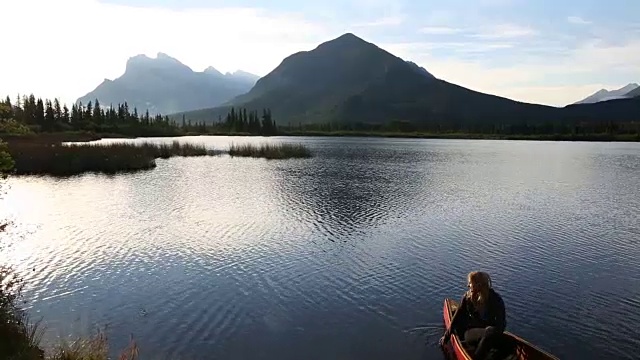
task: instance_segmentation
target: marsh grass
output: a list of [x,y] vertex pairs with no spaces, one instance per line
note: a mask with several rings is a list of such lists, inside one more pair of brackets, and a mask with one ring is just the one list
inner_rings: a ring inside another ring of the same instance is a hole
[[170,144],[164,144],[144,143],[140,144],[124,143],[99,144],[91,143],[77,143],[71,144],[32,142],[9,142],[9,151],[15,162],[15,173],[19,175],[26,174],[46,174],[56,176],[69,176],[89,172],[94,172],[110,174],[150,169],[155,167],[157,158],[165,159],[176,156],[199,156],[214,155],[214,151],[210,151],[203,145],[185,144],[175,141]]
[[[104,332],[99,331],[96,335],[87,339],[80,338],[70,343],[65,341],[55,348],[52,354],[45,359],[50,360],[105,360],[109,359],[109,346],[107,337]],[[117,360],[138,360],[139,352],[136,342],[132,338],[129,345],[118,356]]]
[[16,276],[15,272],[11,268],[4,266],[0,266],[0,358],[5,359],[39,359],[44,355],[43,351],[38,347],[42,338],[43,332],[39,322],[32,323],[29,318],[27,313],[19,306],[22,294],[23,284],[22,280]]
[[299,143],[297,144],[285,144],[287,143],[275,144],[264,143],[259,145],[249,144],[241,144],[243,145],[231,144],[229,151],[229,155],[233,156],[248,157],[272,159],[305,158],[312,157],[311,151],[304,145]]

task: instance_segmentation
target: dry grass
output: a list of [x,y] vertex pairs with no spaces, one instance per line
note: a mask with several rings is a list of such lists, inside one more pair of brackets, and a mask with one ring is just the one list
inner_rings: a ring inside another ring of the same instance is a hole
[[42,359],[43,353],[39,346],[43,333],[39,322],[31,323],[27,313],[18,306],[20,300],[23,287],[22,280],[16,276],[14,271],[10,268],[4,266],[0,266],[0,359]]
[[97,172],[110,174],[150,169],[156,166],[155,159],[177,156],[200,156],[213,155],[213,151],[208,151],[204,145],[182,144],[176,141],[171,144],[158,144],[146,143],[142,144],[116,143],[106,145],[98,144],[76,144],[64,145],[56,143],[16,142],[9,142],[9,151],[15,162],[15,168],[16,174],[45,174],[57,176],[69,176],[89,172]]
[[[109,349],[107,336],[102,332],[100,332],[93,337],[88,339],[78,339],[71,343],[63,343],[54,350],[53,354],[47,357],[47,360],[108,360]],[[119,355],[118,360],[134,360],[138,359],[139,353],[137,345],[132,338],[129,345]]]
[[273,144],[265,143],[260,145],[248,144],[238,145],[232,144],[229,149],[229,153],[231,156],[252,157],[258,158],[275,159],[302,158],[307,158],[312,156],[310,151],[304,144]]

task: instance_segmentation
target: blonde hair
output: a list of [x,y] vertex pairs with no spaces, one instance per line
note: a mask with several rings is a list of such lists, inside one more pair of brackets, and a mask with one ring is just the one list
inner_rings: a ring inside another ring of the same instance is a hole
[[483,309],[489,296],[489,291],[492,286],[491,279],[488,273],[480,271],[471,271],[467,276],[467,280],[469,285],[474,284],[478,286],[480,291],[476,294],[472,294],[471,288],[467,291],[466,295],[469,300],[473,303],[474,307],[480,310]]

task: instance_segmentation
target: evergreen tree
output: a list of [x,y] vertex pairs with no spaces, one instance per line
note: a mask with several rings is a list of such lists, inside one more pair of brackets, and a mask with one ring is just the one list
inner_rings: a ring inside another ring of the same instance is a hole
[[23,111],[21,107],[20,95],[18,94],[16,101],[13,108],[13,118],[18,121],[23,123],[27,123],[24,120]]
[[130,121],[131,119],[130,112],[129,114],[129,109],[127,101],[125,101],[124,104],[123,108],[124,118],[125,121]]
[[54,130],[55,122],[55,113],[51,101],[47,99],[45,105],[45,118],[44,125],[43,129],[46,131],[50,131]]
[[26,114],[25,114],[28,118],[28,120],[27,120],[29,124],[37,124],[37,117],[36,100],[34,95],[30,94],[28,98],[25,99],[25,109]]
[[269,134],[269,126],[267,112],[265,108],[263,108],[262,123],[261,125],[263,134]]
[[83,118],[84,122],[88,123],[89,122],[92,120],[93,114],[93,105],[91,100],[89,100],[86,107]]
[[62,110],[60,102],[58,98],[55,98],[54,101],[53,106],[55,122],[58,123],[62,122],[62,116],[63,118]]
[[119,122],[120,123],[124,123],[126,120],[126,116],[123,105],[119,103],[118,105],[117,118]]
[[271,134],[275,134],[276,130],[276,127],[275,120],[273,120],[270,108],[267,108],[267,114],[270,132]]
[[35,123],[40,126],[43,127],[45,126],[45,111],[44,104],[41,98],[38,98],[36,105],[35,118]]
[[78,109],[77,105],[74,103],[72,106],[71,110],[71,114],[70,121],[73,125],[77,124],[79,120]]
[[96,98],[92,115],[93,120],[96,124],[100,124],[103,122],[102,118],[101,107],[98,99]]
[[77,123],[73,126],[76,127],[78,129],[80,128],[83,121],[84,115],[84,107],[81,101],[79,103],[78,101],[77,114]]
[[242,119],[243,125],[247,125],[247,126],[243,126],[244,130],[248,130],[248,121],[247,113],[246,108],[243,108],[242,113]]
[[70,117],[69,110],[66,104],[63,107],[62,114],[61,118],[62,122],[68,124],[70,120]]

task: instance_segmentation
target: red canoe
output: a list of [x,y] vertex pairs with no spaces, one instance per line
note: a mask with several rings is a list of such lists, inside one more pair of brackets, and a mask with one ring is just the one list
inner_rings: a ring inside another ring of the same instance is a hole
[[[559,360],[558,358],[546,352],[515,335],[508,332],[504,332],[504,342],[505,349],[501,349],[502,354],[498,359],[537,360]],[[464,347],[456,333],[453,333],[448,344],[449,350],[453,353],[453,357],[458,360],[472,360],[472,358]],[[445,326],[448,328],[455,312],[459,305],[458,302],[452,299],[445,299],[444,304],[444,318]]]

